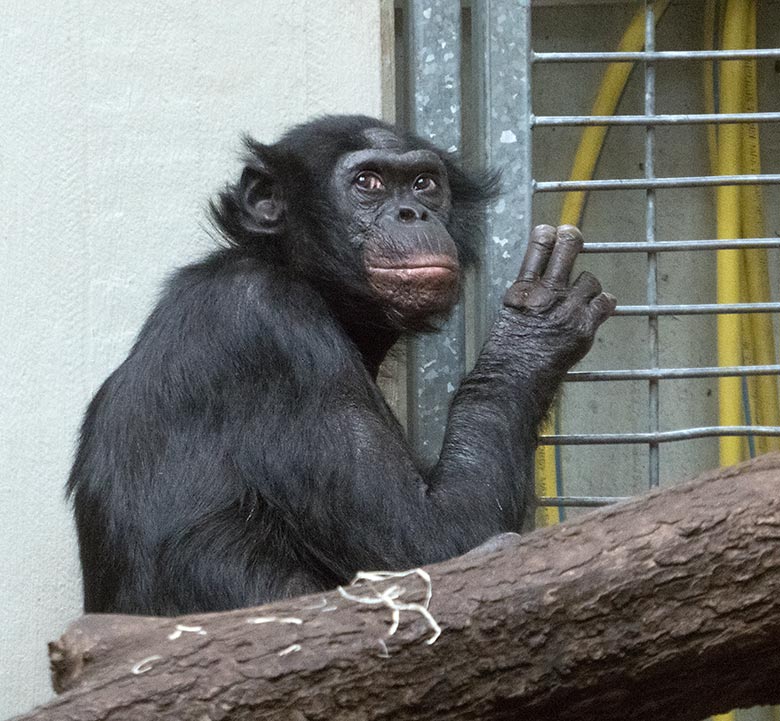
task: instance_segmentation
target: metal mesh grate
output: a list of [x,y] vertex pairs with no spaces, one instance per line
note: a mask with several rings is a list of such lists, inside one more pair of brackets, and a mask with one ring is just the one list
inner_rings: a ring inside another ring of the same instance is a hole
[[[580,462],[586,447],[618,446],[644,477],[644,487],[717,463],[714,453],[692,455],[681,468],[665,474],[660,452],[670,444],[706,438],[780,436],[780,426],[719,423],[712,400],[702,401],[699,416],[681,420],[664,410],[676,402],[668,384],[729,377],[745,379],[780,372],[780,364],[719,365],[710,351],[697,353],[704,362],[668,363],[670,339],[660,327],[663,322],[706,325],[702,337],[715,337],[714,319],[721,314],[779,313],[778,298],[752,302],[680,302],[691,294],[708,301],[707,272],[698,274],[692,293],[664,284],[660,264],[673,257],[696,257],[709,264],[717,251],[757,248],[780,249],[778,237],[707,239],[704,228],[691,238],[667,239],[669,223],[662,218],[671,193],[715,193],[718,186],[765,185],[777,201],[778,173],[741,174],[671,173],[658,166],[658,159],[669,154],[667,133],[727,123],[756,123],[777,133],[780,112],[713,113],[668,106],[669,100],[659,91],[658,73],[715,60],[780,60],[780,49],[734,50],[656,50],[655,2],[591,4],[588,13],[609,18],[619,34],[633,12],[645,5],[644,50],[637,52],[593,52],[589,33],[568,32],[562,19],[570,18],[577,3],[568,3],[548,24],[561,34],[558,46],[571,39],[572,51],[532,51],[532,14],[556,11],[552,0],[532,6],[529,0],[487,0],[462,7],[460,2],[411,0],[407,10],[411,33],[409,72],[412,83],[413,128],[442,146],[465,150],[466,155],[502,169],[505,193],[488,218],[485,262],[474,293],[466,296],[465,311],[446,329],[448,340],[416,344],[410,357],[409,394],[410,428],[418,449],[430,460],[437,453],[449,398],[467,364],[469,342],[477,346],[520,262],[534,209],[537,222],[551,222],[564,191],[587,191],[603,214],[617,207],[620,218],[605,224],[611,234],[633,223],[643,226],[637,237],[618,242],[587,242],[584,253],[603,268],[618,265],[644,277],[636,285],[635,302],[618,306],[617,317],[604,330],[609,345],[609,327],[629,318],[646,326],[634,334],[643,341],[617,355],[617,367],[604,361],[608,354],[592,353],[596,366],[569,373],[567,396],[577,396],[570,405],[601,402],[594,414],[603,420],[608,397],[637,410],[646,426],[581,432],[583,413],[570,423],[565,406],[558,418],[563,429],[541,440],[567,453],[563,467],[590,478],[558,487],[558,493],[541,498],[542,505],[592,507],[612,502],[639,490],[639,485],[613,483],[610,459]],[[565,180],[569,159],[547,162],[543,148],[551,147],[564,157],[571,154],[548,133],[577,132],[593,125],[613,128],[603,154],[615,153],[613,132],[635,133],[616,152],[636,155],[640,172],[581,180]],[[589,106],[593,82],[605,65],[619,61],[636,63],[633,82],[638,84],[636,110],[624,112],[625,98],[614,115],[584,115],[581,108]],[[551,113],[546,102],[558,87],[555,73],[576,63],[571,71],[591,78],[588,90],[572,89],[570,103],[561,91]],[[675,28],[697,22],[703,3],[673,3]],[[715,215],[711,202],[700,198],[689,214],[699,219]],[[571,392],[582,385],[595,388],[631,387],[634,391],[591,391],[590,397]],[[604,283],[620,297],[633,295],[611,282]],[[532,86],[543,72],[544,95]],[[641,203],[623,201],[631,193],[641,194]],[[587,239],[593,237],[587,215],[583,227]],[[778,107],[777,90],[764,103]],[[689,35],[677,45],[696,47]],[[681,154],[689,152],[687,136],[681,142]],[[539,97],[545,113],[534,115]],[[641,386],[643,410],[635,400]],[[780,267],[771,267],[776,284]],[[550,169],[553,179],[540,179]],[[777,5],[771,17],[780,17]]]
[[[644,113],[635,115],[617,114],[613,116],[563,115],[530,117],[531,127],[635,126],[644,127],[644,177],[573,181],[533,181],[534,192],[641,190],[645,193],[645,237],[643,242],[586,244],[586,253],[634,253],[646,256],[646,305],[619,305],[616,316],[642,316],[647,318],[649,368],[570,373],[568,381],[607,382],[625,380],[647,381],[647,432],[557,434],[544,438],[541,442],[552,445],[639,444],[648,447],[647,484],[652,488],[660,483],[660,445],[676,441],[727,436],[780,436],[780,427],[748,425],[709,425],[662,431],[660,424],[659,386],[666,379],[738,377],[780,373],[780,365],[662,368],[659,358],[660,338],[658,320],[660,316],[705,315],[728,313],[771,313],[780,311],[780,302],[731,303],[658,303],[658,257],[662,253],[750,248],[778,248],[780,243],[776,238],[754,238],[750,239],[659,241],[656,234],[657,192],[661,189],[775,184],[780,182],[780,175],[773,173],[745,175],[695,175],[683,177],[658,177],[655,172],[656,128],[660,126],[678,126],[708,123],[767,123],[780,121],[779,112],[730,113],[722,115],[710,113],[656,113],[656,67],[658,63],[780,57],[778,49],[706,51],[701,50],[656,51],[656,25],[654,19],[654,1],[645,4],[645,50],[641,52],[530,52],[531,63],[602,63],[622,60],[641,63],[644,76]],[[591,506],[605,504],[620,497],[544,497],[541,504]]]

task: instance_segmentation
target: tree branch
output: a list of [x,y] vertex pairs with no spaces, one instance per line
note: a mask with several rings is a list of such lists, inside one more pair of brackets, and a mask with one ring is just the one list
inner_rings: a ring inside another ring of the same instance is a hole
[[[428,568],[432,582],[431,620],[418,608],[401,610],[399,632],[388,637],[394,605],[425,601],[425,581],[416,575],[380,582],[363,582],[348,592],[377,602],[369,604],[348,600],[337,591],[252,609],[171,619],[121,616],[87,616],[75,622],[50,649],[55,687],[69,691],[19,720],[132,721],[277,719],[362,721],[443,719],[613,721],[692,721],[736,707],[780,702],[780,454],[772,454],[566,523],[504,542],[502,549],[471,554]],[[435,632],[434,619],[443,633],[430,645]]]

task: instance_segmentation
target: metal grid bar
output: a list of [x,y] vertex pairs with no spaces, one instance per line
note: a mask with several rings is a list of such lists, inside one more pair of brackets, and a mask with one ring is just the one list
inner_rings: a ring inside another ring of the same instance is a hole
[[614,315],[619,316],[646,316],[693,315],[764,312],[780,312],[780,303],[774,302],[761,303],[708,304],[679,304],[644,306],[617,306]]
[[[651,434],[657,434],[660,426],[660,403],[659,382],[657,378],[650,378],[648,382],[648,423]],[[647,304],[652,307],[657,306],[658,268],[657,255],[654,249],[647,251]],[[646,62],[644,70],[645,99],[644,104],[644,114],[652,117],[655,113],[655,65]],[[650,186],[646,191],[646,242],[651,248],[655,245],[656,205],[655,190]],[[645,142],[645,179],[652,182],[655,176],[655,127],[650,125],[646,127]],[[648,315],[649,343],[649,356],[651,368],[659,368],[659,331],[657,315]],[[645,48],[648,53],[655,50],[655,0],[645,0]],[[660,450],[657,442],[649,442],[648,479],[650,488],[657,487],[660,482]]]
[[608,253],[647,252],[651,249],[655,252],[687,251],[711,250],[745,248],[780,248],[780,238],[748,238],[750,239],[698,240],[668,241],[657,241],[651,245],[646,242],[605,243],[585,243],[582,253]]
[[697,60],[695,61],[773,58],[780,58],[780,47],[770,49],[714,50],[690,51],[655,51],[621,52],[532,52],[530,58],[533,63],[615,62],[641,62],[652,63],[664,61]]
[[684,114],[595,116],[587,115],[559,116],[532,116],[531,121],[532,127],[588,126],[594,125],[615,126],[641,126],[645,125],[660,126],[686,125],[697,124],[757,123],[775,122],[780,121],[780,112],[758,112],[739,114]]
[[602,445],[625,444],[656,444],[724,436],[780,436],[780,426],[707,426],[709,427],[688,428],[670,431],[647,432],[611,434],[565,434],[545,436],[540,436],[539,443],[543,445]]
[[780,374],[780,365],[765,365],[761,366],[706,367],[686,368],[656,368],[632,370],[628,369],[608,370],[591,372],[583,371],[576,371],[568,373],[566,378],[567,382],[629,381],[672,379],[712,378],[725,377],[741,377]]
[[[461,144],[461,5],[460,0],[411,0],[409,6],[409,47],[414,60],[410,65],[409,87],[413,105],[410,116],[413,131],[451,152],[459,152]],[[409,343],[407,361],[407,382],[408,404],[413,410],[408,419],[408,434],[419,458],[432,465],[437,459],[442,443],[450,400],[465,370],[466,360],[465,310],[460,302],[438,334],[417,337]]]
[[574,190],[609,190],[652,189],[698,187],[711,187],[733,185],[759,185],[780,184],[780,174],[763,174],[759,175],[688,176],[684,177],[672,177],[649,179],[632,178],[628,179],[611,179],[584,181],[534,181],[534,192],[556,192]]

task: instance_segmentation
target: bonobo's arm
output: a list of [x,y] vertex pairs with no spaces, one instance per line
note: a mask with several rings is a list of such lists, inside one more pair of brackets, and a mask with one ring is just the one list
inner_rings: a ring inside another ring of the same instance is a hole
[[[601,291],[600,283],[590,273],[583,273],[570,286],[569,276],[583,242],[580,232],[572,226],[551,227],[542,225],[533,229],[517,280],[507,291],[502,308],[473,370],[462,382],[452,406],[440,460],[430,476],[430,491],[433,495],[451,493],[458,486],[488,486],[493,493],[486,493],[483,502],[494,504],[494,510],[483,509],[484,528],[472,521],[464,535],[478,534],[485,538],[497,532],[518,530],[533,494],[531,471],[538,427],[547,412],[566,373],[590,348],[597,329],[615,308],[615,298]],[[472,545],[483,539],[471,538]]]
[[[591,275],[583,273],[571,286],[567,280],[583,241],[576,228],[540,226],[533,231],[518,280],[508,290],[501,310],[473,371],[463,380],[452,405],[440,460],[432,470],[423,473],[411,456],[402,434],[365,371],[348,370],[329,349],[331,335],[324,319],[316,314],[290,316],[289,333],[296,335],[284,357],[296,367],[287,380],[280,375],[268,389],[277,395],[276,405],[296,400],[291,412],[266,412],[267,403],[239,425],[240,439],[231,459],[247,483],[254,485],[273,512],[283,519],[291,554],[296,548],[318,561],[334,578],[347,579],[358,570],[407,568],[456,556],[505,531],[518,531],[533,492],[530,472],[538,428],[566,371],[588,351],[597,328],[613,310],[615,302]],[[235,405],[252,401],[251,389],[241,390]],[[274,563],[258,566],[258,574],[275,573]],[[296,308],[294,294],[289,305]]]
[[[295,537],[337,574],[346,577],[360,569],[410,567],[459,555],[501,532],[519,530],[533,492],[530,472],[538,425],[546,413],[567,370],[588,351],[597,328],[615,308],[614,298],[602,292],[597,279],[584,272],[570,287],[569,274],[583,241],[577,228],[541,226],[533,231],[518,280],[508,290],[501,310],[473,371],[464,380],[452,404],[440,461],[424,475],[415,464],[399,431],[371,404],[354,399],[348,407],[335,399],[327,405],[341,431],[331,433],[325,415],[317,437],[312,473],[318,477],[316,494],[309,484],[291,483],[289,471],[273,478],[268,497],[283,508]],[[284,435],[288,446],[298,434],[287,430]]]

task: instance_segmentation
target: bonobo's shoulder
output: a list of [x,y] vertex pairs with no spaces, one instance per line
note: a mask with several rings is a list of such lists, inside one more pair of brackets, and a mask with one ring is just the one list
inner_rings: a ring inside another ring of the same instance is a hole
[[214,253],[201,260],[178,269],[169,279],[166,292],[176,295],[190,295],[214,304],[242,302],[253,302],[277,304],[281,301],[289,301],[313,294],[313,290],[307,284],[300,281],[285,267],[267,262],[260,259],[223,250]]
[[190,265],[181,268],[171,277],[159,308],[176,309],[176,314],[184,314],[192,319],[186,323],[245,334],[253,328],[255,333],[276,332],[280,326],[296,326],[299,330],[317,328],[324,329],[334,325],[334,320],[323,297],[308,283],[299,279],[287,268],[229,252],[218,252]]
[[250,256],[240,255],[224,249],[212,253],[204,258],[179,268],[169,279],[168,287],[176,289],[197,289],[202,292],[204,288],[210,286],[219,287],[225,292],[239,291],[248,285],[256,285],[270,282],[278,273],[275,268]]
[[311,284],[297,277],[291,269],[228,253],[215,254],[179,270],[171,280],[169,292],[187,295],[185,302],[169,304],[184,308],[184,323],[193,333],[187,337],[193,341],[209,338],[207,345],[212,346],[217,337],[230,354],[267,366],[270,358],[286,357],[288,366],[303,366],[310,375],[316,370],[331,376],[355,364],[354,352],[324,299]]

